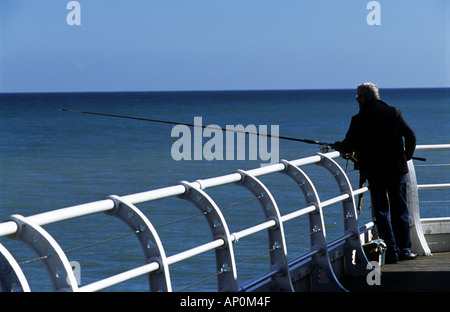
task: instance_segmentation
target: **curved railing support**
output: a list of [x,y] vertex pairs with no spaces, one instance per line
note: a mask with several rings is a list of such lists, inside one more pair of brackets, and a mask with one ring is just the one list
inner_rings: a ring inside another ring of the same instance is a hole
[[408,163],[408,174],[406,175],[407,191],[407,198],[409,214],[410,228],[411,237],[412,245],[412,250],[417,253],[421,255],[431,256],[431,251],[426,241],[421,224],[420,215],[419,201],[417,181],[416,176],[415,169],[412,159]]
[[351,184],[345,172],[338,163],[326,155],[318,152],[322,160],[317,164],[327,169],[334,177],[338,185],[342,195],[348,195],[348,198],[342,201],[343,208],[344,226],[345,235],[349,235],[349,237],[345,239],[345,262],[346,274],[356,276],[366,276],[369,272],[367,268],[369,264],[369,262],[363,250],[359,232],[358,219],[355,202],[352,189]]
[[29,248],[33,250],[43,262],[51,282],[54,291],[76,291],[78,288],[78,284],[71,266],[65,254],[61,248],[51,235],[38,225],[28,222],[27,218],[20,215],[13,215],[8,218],[9,221],[13,221],[17,224],[18,228],[17,232],[9,237],[20,241],[26,244]]
[[218,290],[223,292],[238,291],[237,273],[236,268],[231,236],[225,219],[217,205],[210,197],[207,193],[202,190],[195,187],[189,183],[184,181],[180,183],[185,186],[186,192],[178,197],[189,201],[195,205],[204,215],[207,220],[214,241],[221,238],[224,242],[223,246],[215,249],[216,259],[217,276],[218,286]]
[[285,165],[285,170],[282,172],[293,179],[299,186],[306,200],[307,206],[314,206],[316,207],[315,211],[308,213],[309,218],[311,249],[313,250],[319,250],[311,258],[313,270],[312,281],[313,291],[347,291],[339,282],[333,270],[329,259],[327,247],[325,226],[319,197],[314,185],[307,175],[298,167],[285,160],[280,161]]
[[157,262],[161,268],[157,271],[149,274],[150,291],[159,292],[168,292],[172,291],[169,273],[169,270],[164,249],[158,234],[153,226],[146,216],[136,207],[132,204],[124,201],[119,197],[114,195],[109,197],[115,204],[113,209],[104,213],[115,217],[127,224],[130,229],[135,232],[143,251],[146,263]]
[[0,286],[3,292],[19,292],[17,291],[25,292],[30,292],[30,288],[26,279],[20,267],[16,261],[5,247],[0,243]]
[[266,221],[270,220],[274,220],[276,224],[275,226],[268,229],[268,235],[270,254],[270,270],[278,272],[271,277],[271,291],[285,291],[289,292],[294,291],[290,276],[287,255],[287,251],[284,232],[282,223],[280,219],[280,213],[277,205],[271,193],[263,183],[255,177],[242,170],[238,170],[238,172],[242,177],[238,184],[243,186],[250,190],[257,198],[262,207],[262,208]]

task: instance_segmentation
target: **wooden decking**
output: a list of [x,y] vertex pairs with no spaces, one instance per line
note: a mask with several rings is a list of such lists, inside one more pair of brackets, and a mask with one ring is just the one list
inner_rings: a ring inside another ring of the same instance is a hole
[[347,289],[353,292],[450,292],[450,252],[445,252],[441,253],[435,253],[431,256],[420,256],[413,260],[401,261],[397,264],[386,264],[381,267],[380,285],[375,284],[371,286],[366,282],[366,277],[347,277],[341,282]]

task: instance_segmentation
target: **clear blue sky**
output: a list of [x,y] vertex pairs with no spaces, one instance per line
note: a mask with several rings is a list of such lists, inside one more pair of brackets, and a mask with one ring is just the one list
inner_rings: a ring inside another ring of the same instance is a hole
[[369,26],[366,21],[368,0],[311,1],[291,0],[79,0],[81,7],[81,26],[69,26],[66,21],[68,0],[0,0],[0,92],[142,91],[191,90],[305,89],[353,88],[361,82],[373,81],[383,88],[418,87],[450,87],[450,0],[379,0],[381,7],[381,26]]

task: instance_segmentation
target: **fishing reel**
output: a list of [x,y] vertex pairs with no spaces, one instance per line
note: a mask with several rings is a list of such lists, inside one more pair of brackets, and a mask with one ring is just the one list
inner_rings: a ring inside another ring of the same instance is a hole
[[350,160],[356,164],[358,161],[357,157],[356,152],[351,152],[353,153],[346,153],[342,155],[342,159],[343,158],[347,160]]
[[330,145],[326,144],[321,144],[319,147],[321,153],[328,153],[331,147]]

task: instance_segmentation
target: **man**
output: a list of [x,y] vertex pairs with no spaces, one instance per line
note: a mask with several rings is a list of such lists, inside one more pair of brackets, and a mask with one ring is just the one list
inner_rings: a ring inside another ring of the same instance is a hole
[[358,114],[353,117],[345,138],[342,142],[335,142],[331,147],[343,153],[356,153],[361,176],[368,180],[375,220],[380,238],[387,244],[385,263],[396,263],[400,260],[414,259],[417,255],[411,252],[411,240],[409,228],[409,216],[407,207],[406,180],[405,176],[408,172],[407,161],[412,158],[416,144],[416,137],[413,131],[404,120],[400,111],[380,100],[378,86],[372,83],[365,83],[358,86],[357,91],[357,99],[360,109]]

